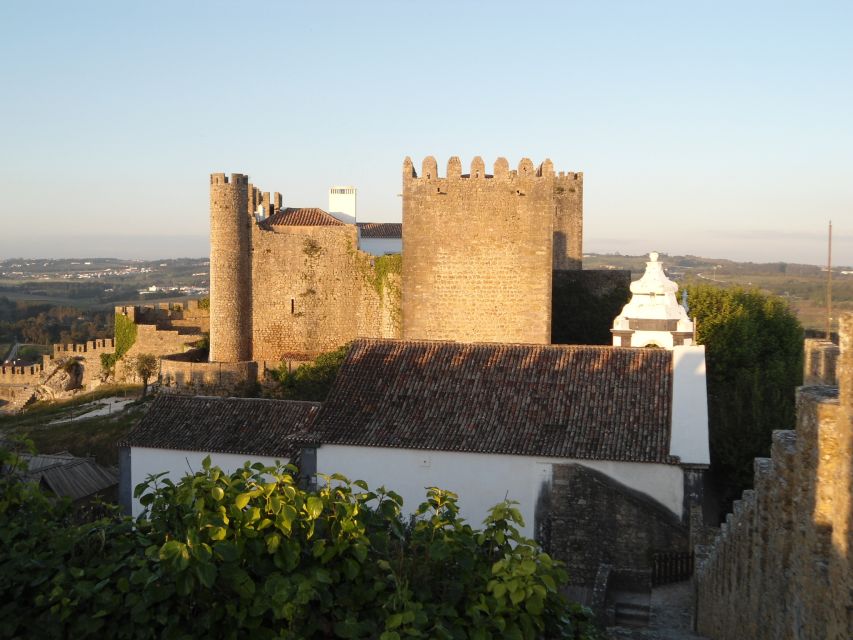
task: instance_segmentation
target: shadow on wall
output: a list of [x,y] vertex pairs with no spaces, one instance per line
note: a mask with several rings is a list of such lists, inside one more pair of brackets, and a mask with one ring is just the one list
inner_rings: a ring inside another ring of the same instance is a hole
[[578,270],[574,271],[554,271],[552,283],[552,344],[589,344],[608,345],[612,344],[612,335],[610,331],[614,321],[630,298],[631,271],[626,270]]

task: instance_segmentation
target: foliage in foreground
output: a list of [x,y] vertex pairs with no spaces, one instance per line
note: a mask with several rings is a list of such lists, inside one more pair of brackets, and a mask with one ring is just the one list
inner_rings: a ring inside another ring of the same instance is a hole
[[735,496],[752,484],[754,458],[769,455],[772,430],[795,428],[795,388],[802,383],[803,329],[783,299],[754,290],[699,285],[688,287],[690,313],[698,319],[698,342],[706,345],[710,440],[712,464],[718,478],[724,478]]
[[400,518],[402,499],[389,490],[369,491],[365,483],[334,476],[318,491],[304,491],[295,484],[292,467],[266,468],[259,464],[226,475],[205,460],[203,470],[176,483],[157,477],[136,489],[148,511],[137,521],[119,518],[71,527],[68,504],[50,502],[35,486],[0,477],[0,627],[0,637],[235,638],[319,639],[324,638],[594,638],[588,612],[570,604],[557,592],[566,575],[559,565],[516,531],[521,515],[509,502],[496,506],[479,532],[459,519],[455,495],[432,487],[415,520],[405,527]]

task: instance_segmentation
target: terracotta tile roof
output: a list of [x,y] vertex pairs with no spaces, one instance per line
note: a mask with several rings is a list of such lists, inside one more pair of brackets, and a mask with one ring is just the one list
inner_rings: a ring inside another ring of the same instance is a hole
[[297,431],[305,429],[316,414],[319,404],[311,402],[238,398],[195,397],[165,394],[157,397],[144,417],[119,446],[134,446],[166,449],[271,456],[293,458],[296,451],[286,436]]
[[345,224],[320,208],[285,208],[274,214],[261,223],[264,227],[279,226],[342,226]]
[[362,238],[386,238],[393,239],[402,238],[402,223],[357,223]]
[[545,346],[360,339],[353,344],[330,394],[309,431],[291,437],[297,442],[490,453],[638,462],[678,463],[669,453],[672,394],[672,353],[666,350],[554,345]]

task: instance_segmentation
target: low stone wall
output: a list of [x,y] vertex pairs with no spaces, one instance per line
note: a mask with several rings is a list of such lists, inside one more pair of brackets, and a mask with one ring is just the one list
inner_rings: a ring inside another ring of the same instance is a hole
[[160,358],[160,379],[162,392],[204,395],[228,395],[258,380],[258,364],[250,361],[233,363],[209,362],[190,362],[165,358]]
[[5,385],[15,385],[36,384],[41,380],[45,367],[44,363],[21,366],[0,366],[0,384]]
[[744,493],[710,547],[697,546],[697,631],[716,640],[836,639],[845,640],[853,637],[853,570],[851,564],[853,497],[853,313],[841,319],[841,344],[838,372],[839,387],[803,387],[798,390],[796,431],[775,431],[770,458],[755,460],[755,489]]
[[161,328],[190,328],[196,333],[209,332],[209,308],[200,308],[198,300],[189,300],[184,303],[162,303],[143,305],[115,306],[115,314],[126,316],[137,325],[156,325]]

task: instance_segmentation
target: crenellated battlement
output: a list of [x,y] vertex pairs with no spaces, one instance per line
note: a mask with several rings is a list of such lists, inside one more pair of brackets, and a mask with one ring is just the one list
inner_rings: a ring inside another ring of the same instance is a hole
[[244,174],[231,174],[230,178],[224,173],[214,173],[210,175],[210,185],[243,185],[248,186],[248,175]]
[[475,156],[470,163],[469,173],[462,173],[462,164],[459,156],[452,156],[448,160],[444,177],[439,176],[437,160],[432,156],[426,156],[422,162],[419,176],[410,157],[406,157],[403,164],[403,174],[404,184],[409,181],[422,182],[437,182],[461,180],[490,180],[512,182],[529,179],[553,179],[561,181],[581,181],[583,173],[579,172],[560,172],[556,174],[551,159],[545,159],[537,168],[530,159],[525,157],[520,160],[516,169],[510,169],[506,158],[500,156],[494,161],[492,172],[487,174],[484,160],[479,156]]
[[111,338],[106,339],[99,339],[88,341],[84,343],[53,344],[53,358],[57,359],[63,357],[76,354],[87,355],[109,352],[115,351],[115,341]]
[[8,384],[27,384],[39,381],[45,369],[45,364],[43,362],[30,365],[19,365],[15,366],[7,365],[0,366],[0,382]]

